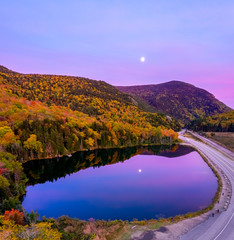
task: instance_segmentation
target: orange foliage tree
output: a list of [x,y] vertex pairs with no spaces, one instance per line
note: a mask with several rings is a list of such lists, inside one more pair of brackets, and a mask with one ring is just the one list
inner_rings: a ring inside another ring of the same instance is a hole
[[10,211],[5,211],[4,215],[4,219],[7,220],[11,220],[15,222],[16,224],[21,225],[25,225],[24,218],[24,214],[15,209],[11,209]]

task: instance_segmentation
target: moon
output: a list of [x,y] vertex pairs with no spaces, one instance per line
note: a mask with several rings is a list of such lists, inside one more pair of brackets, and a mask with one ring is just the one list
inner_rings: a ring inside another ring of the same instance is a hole
[[141,173],[142,171],[143,170],[139,169],[138,172]]
[[142,56],[140,59],[141,62],[145,62],[145,57]]

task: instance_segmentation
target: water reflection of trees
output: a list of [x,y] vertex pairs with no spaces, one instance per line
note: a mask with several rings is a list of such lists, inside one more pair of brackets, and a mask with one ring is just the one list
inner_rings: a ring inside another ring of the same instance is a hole
[[74,153],[72,157],[67,157],[48,159],[34,160],[27,162],[23,165],[25,174],[29,180],[27,185],[34,185],[38,183],[43,183],[47,181],[55,181],[59,178],[64,177],[68,174],[74,173],[86,168],[93,167],[98,167],[115,163],[122,162],[136,155],[143,154],[154,154],[158,155],[171,157],[180,155],[184,155],[194,150],[184,146],[171,146],[173,147],[165,146],[148,146],[146,147],[136,147],[116,149],[101,149],[90,151],[78,152]]

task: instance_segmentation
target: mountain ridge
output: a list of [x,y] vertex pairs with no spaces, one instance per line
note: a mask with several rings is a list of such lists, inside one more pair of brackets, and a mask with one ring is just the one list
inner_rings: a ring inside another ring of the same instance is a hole
[[[233,110],[227,106],[216,98],[213,94],[204,89],[196,87],[192,84],[177,80],[172,80],[165,83],[128,86],[114,86],[101,80],[94,80],[87,78],[75,76],[44,74],[24,74],[15,72],[1,65],[0,66],[0,73],[13,87],[13,93],[19,94],[18,88],[23,89],[22,96],[30,100],[39,100],[48,104],[53,104],[67,106],[73,110],[78,110],[88,114],[102,114],[104,105],[102,98],[105,96],[105,100],[114,100],[122,102],[128,105],[134,105],[147,112],[166,114],[175,118],[186,124],[194,119],[226,112]],[[33,86],[36,84],[42,85],[42,94],[37,94],[37,89]],[[68,98],[61,97],[64,93],[63,87],[68,93]],[[53,84],[59,87],[55,92],[51,91]],[[92,102],[95,97],[99,101]],[[49,84],[49,91],[45,92],[45,87],[48,91]],[[56,96],[54,100],[54,93]]]
[[144,101],[152,107],[153,107],[156,112],[162,112],[178,119],[184,123],[187,123],[192,120],[198,118],[225,112],[232,110],[222,102],[215,98],[215,96],[206,90],[201,88],[196,87],[192,84],[176,80],[173,80],[165,83],[155,84],[142,85],[128,86],[116,86],[116,88],[123,92],[127,93]]

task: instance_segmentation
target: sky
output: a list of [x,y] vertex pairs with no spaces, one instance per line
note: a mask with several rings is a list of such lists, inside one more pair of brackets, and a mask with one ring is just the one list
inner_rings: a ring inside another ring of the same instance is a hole
[[[234,109],[234,0],[198,0],[194,1],[182,0],[82,0],[42,0],[38,1],[26,0],[0,0],[0,64],[10,69],[23,73],[58,74],[87,77],[92,79],[105,81],[110,84],[120,86],[151,84],[156,84],[174,80],[179,80],[193,84],[198,87],[206,89],[227,105]],[[145,61],[141,63],[140,58],[145,56]]]

